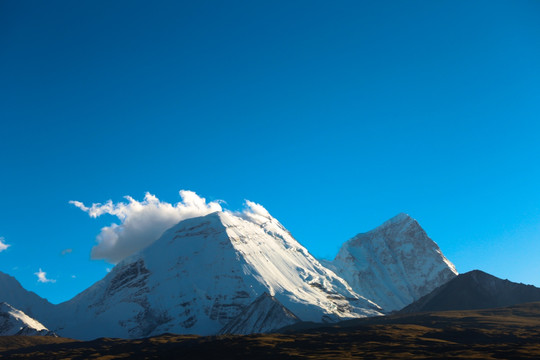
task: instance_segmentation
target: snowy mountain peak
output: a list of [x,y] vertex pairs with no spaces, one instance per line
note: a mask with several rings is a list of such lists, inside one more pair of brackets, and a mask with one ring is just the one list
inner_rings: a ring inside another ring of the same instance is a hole
[[49,331],[46,327],[36,320],[30,317],[23,312],[2,301],[0,304],[0,336],[19,335],[50,335]]
[[400,213],[386,221],[381,225],[378,227],[383,227],[388,226],[392,224],[405,224],[417,221],[414,219],[409,215],[405,213]]
[[276,220],[256,207],[253,211],[240,214],[225,211],[215,212],[208,215],[184,220],[164,232],[160,238],[138,253],[121,261],[106,277],[68,302],[59,305],[59,312],[67,315],[57,327],[59,333],[74,338],[87,339],[100,336],[119,337],[143,337],[166,332],[199,334],[204,335],[214,334],[240,314],[262,294],[267,292],[302,320],[313,321],[334,321],[339,319],[380,315],[380,307],[355,293],[345,281],[323,266]]
[[337,273],[345,279],[353,288],[356,292],[372,300],[381,306],[386,311],[392,311],[397,310],[411,303],[456,276],[457,272],[453,264],[444,256],[435,242],[429,238],[418,222],[408,215],[401,213],[376,228],[366,233],[359,234],[344,244],[332,264]]
[[[394,235],[401,232],[417,233],[421,233],[425,234],[425,232],[418,222],[413,218],[407,214],[401,213],[397,215],[386,221],[374,229],[369,231],[368,233],[382,233],[388,235],[385,237],[381,237],[381,239],[387,239],[394,238]],[[355,238],[362,239],[362,234],[358,234]]]

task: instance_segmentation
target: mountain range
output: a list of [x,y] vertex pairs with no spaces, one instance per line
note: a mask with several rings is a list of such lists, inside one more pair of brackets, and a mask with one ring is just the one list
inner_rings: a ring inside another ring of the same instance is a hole
[[49,329],[62,336],[84,340],[100,337],[138,338],[167,333],[211,335],[221,333],[247,334],[257,332],[267,332],[302,321],[330,323],[342,320],[384,315],[414,302],[457,276],[457,270],[415,220],[405,214],[400,214],[371,231],[357,236],[344,243],[334,261],[317,260],[273,216],[250,213],[218,212],[182,221],[166,231],[148,247],[118,263],[104,278],[68,301],[55,305],[26,290],[11,276],[0,273],[0,299],[36,319]]

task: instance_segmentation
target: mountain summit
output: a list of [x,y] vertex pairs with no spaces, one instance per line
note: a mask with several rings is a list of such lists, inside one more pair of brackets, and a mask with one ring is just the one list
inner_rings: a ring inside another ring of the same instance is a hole
[[[340,319],[380,315],[380,307],[354,292],[346,282],[321,264],[274,218],[257,214],[235,214],[228,212],[216,212],[205,216],[184,220],[168,230],[156,241],[140,252],[122,261],[103,279],[69,301],[59,305],[59,313],[65,314],[55,329],[61,335],[82,339],[88,339],[102,336],[113,337],[142,337],[169,332],[178,333],[215,334],[235,318],[258,297],[266,292],[298,318],[309,321],[334,321]],[[241,329],[245,332],[256,331],[251,329]]]
[[345,243],[334,260],[330,263],[330,267],[339,275],[345,279],[357,293],[375,302],[388,312],[400,309],[425,295],[456,276],[457,272],[454,266],[443,254],[435,242],[429,238],[418,222],[406,214],[401,213],[369,232],[359,234]]

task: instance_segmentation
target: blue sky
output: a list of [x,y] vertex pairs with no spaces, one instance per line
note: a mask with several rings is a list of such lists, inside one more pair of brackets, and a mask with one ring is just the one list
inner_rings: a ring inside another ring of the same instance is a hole
[[[27,288],[54,302],[65,301],[104,276],[110,263],[89,258],[101,228],[119,220],[108,215],[93,219],[68,202],[73,199],[87,204],[122,201],[126,194],[142,202],[146,191],[169,203],[178,203],[180,189],[192,190],[209,201],[224,200],[226,209],[239,210],[247,199],[261,204],[316,256],[331,258],[346,239],[372,228],[402,211],[416,218],[461,273],[478,268],[503,278],[540,286],[540,144],[540,3],[536,1],[293,1],[251,2],[247,1],[147,2],[3,1],[0,5],[0,234],[8,248],[0,252],[0,270],[14,276]],[[57,282],[37,282],[40,269]]]

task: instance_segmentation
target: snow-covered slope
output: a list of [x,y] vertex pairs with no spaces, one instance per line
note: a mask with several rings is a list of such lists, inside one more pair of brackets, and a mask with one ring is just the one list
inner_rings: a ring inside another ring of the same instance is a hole
[[417,221],[405,214],[399,214],[373,230],[356,236],[344,244],[333,262],[325,264],[348,282],[357,293],[377,303],[387,312],[398,310],[427,294],[456,276],[457,272],[454,266],[442,253],[436,243],[431,240],[420,226]]
[[139,253],[122,261],[103,279],[68,302],[59,305],[60,313],[65,315],[53,328],[61,335],[81,339],[87,339],[104,336],[115,337],[142,337],[166,332],[204,334],[215,334],[240,313],[260,295],[267,292],[303,321],[333,321],[337,319],[380,315],[378,306],[355,293],[345,281],[323,266],[274,218],[257,214],[235,214],[228,212],[217,212],[206,216],[184,220],[165,232],[159,239]]
[[276,299],[265,292],[256,299],[253,303],[248,306],[236,317],[231,320],[224,328],[220,330],[219,334],[240,334],[265,333],[300,322],[299,318],[286,308]]
[[23,312],[2,301],[0,304],[0,336],[21,335],[35,336],[40,335],[50,335],[55,336],[46,327],[36,320],[30,317]]
[[54,310],[54,305],[50,303],[33,292],[24,289],[18,281],[13,277],[0,271],[0,302],[5,302],[20,310],[29,316],[36,319],[48,326],[49,324],[43,319],[50,316]]

